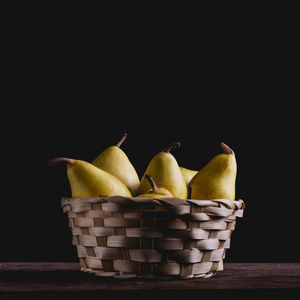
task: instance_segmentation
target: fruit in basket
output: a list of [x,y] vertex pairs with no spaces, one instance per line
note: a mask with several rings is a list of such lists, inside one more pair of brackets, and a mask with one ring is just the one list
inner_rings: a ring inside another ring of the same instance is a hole
[[67,163],[67,173],[70,184],[72,195],[72,197],[86,197],[109,196],[113,196],[117,195],[130,197],[131,193],[124,183],[121,182],[118,178],[111,174],[103,170],[102,170],[90,163],[85,161],[61,157],[53,159],[49,161],[49,165],[53,165],[60,162],[64,162]]
[[202,168],[192,179],[190,183],[192,187],[191,196],[192,199],[197,199],[201,200],[210,199],[224,199],[235,200],[235,186],[237,170],[237,165],[235,155],[232,149],[228,146],[222,142],[221,146],[224,152],[224,153],[217,155],[209,161],[207,165]]
[[187,186],[184,178],[181,172],[177,162],[173,155],[170,152],[171,149],[175,147],[179,147],[181,143],[175,142],[168,147],[162,151],[156,154],[151,160],[141,180],[138,191],[138,194],[145,194],[152,187],[146,177],[146,173],[147,174],[152,177],[156,185],[160,187],[168,190],[173,196],[177,198],[186,199],[187,195]]
[[143,194],[138,196],[138,197],[143,198],[162,198],[173,197],[173,195],[166,189],[161,187],[157,187],[157,186],[150,175],[146,174],[145,173],[145,177],[149,182],[151,186],[151,189],[150,189]]
[[180,167],[181,172],[186,182],[186,184],[190,184],[189,183],[196,173],[197,173],[199,172],[195,170],[191,170],[183,167]]
[[116,145],[108,147],[99,154],[92,162],[92,164],[101,169],[113,175],[119,179],[127,186],[130,191],[132,195],[135,195],[139,186],[140,182],[138,175],[135,169],[127,156],[124,151],[120,148],[121,144],[126,140],[127,135],[125,132],[120,141]]

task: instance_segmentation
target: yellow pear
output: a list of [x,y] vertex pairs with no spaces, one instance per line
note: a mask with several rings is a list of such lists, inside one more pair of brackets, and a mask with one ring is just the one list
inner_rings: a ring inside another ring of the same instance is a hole
[[92,164],[101,169],[105,171],[110,173],[122,181],[128,188],[133,195],[135,195],[139,186],[140,182],[138,175],[135,169],[131,163],[129,159],[125,153],[120,147],[128,135],[125,133],[121,139],[116,145],[108,147],[99,154],[92,162]]
[[109,196],[113,196],[118,195],[131,197],[131,194],[127,187],[117,178],[111,174],[107,172],[96,167],[90,163],[85,161],[72,159],[68,158],[61,157],[55,158],[50,161],[48,165],[53,165],[59,162],[67,162],[67,174],[71,187],[72,197],[86,197]]
[[221,145],[224,151],[224,153],[217,155],[209,161],[207,165],[202,168],[192,179],[190,183],[192,188],[191,193],[191,198],[200,200],[219,199],[224,199],[235,200],[235,186],[237,170],[237,165],[235,155],[232,149],[222,142]]
[[160,152],[155,155],[150,162],[141,180],[140,185],[138,190],[138,194],[143,194],[147,192],[151,187],[151,186],[145,175],[147,174],[152,177],[157,186],[167,189],[173,196],[177,198],[186,199],[187,195],[187,186],[184,178],[181,172],[177,162],[173,155],[170,152],[171,149],[180,145],[181,144],[177,142],[172,144],[167,148]]
[[199,172],[195,170],[191,170],[183,167],[180,167],[181,172],[186,182],[186,184],[189,184],[190,181],[194,176],[195,175]]
[[145,176],[149,182],[151,186],[151,189],[145,192],[145,194],[140,195],[137,197],[144,198],[162,198],[175,197],[166,189],[161,187],[157,187],[151,176],[150,176],[147,174],[145,174]]

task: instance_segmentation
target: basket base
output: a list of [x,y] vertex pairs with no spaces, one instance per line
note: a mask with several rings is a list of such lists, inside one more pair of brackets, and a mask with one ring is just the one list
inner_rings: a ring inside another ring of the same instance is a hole
[[[162,275],[158,275],[150,273],[148,274],[140,274],[132,273],[122,274],[119,272],[106,272],[102,270],[83,267],[81,267],[81,271],[95,275],[101,277],[111,278],[122,279],[132,279],[153,280],[185,280],[203,278],[208,278],[214,276],[217,272],[218,271],[211,272],[204,274],[200,274],[184,276],[174,275],[175,276]],[[222,270],[217,270],[220,271]]]

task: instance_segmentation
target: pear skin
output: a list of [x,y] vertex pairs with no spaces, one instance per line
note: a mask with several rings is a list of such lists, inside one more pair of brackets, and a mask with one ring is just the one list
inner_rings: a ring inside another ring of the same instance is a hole
[[173,155],[169,152],[173,147],[177,147],[181,144],[177,143],[172,143],[169,147],[155,155],[150,162],[141,180],[140,185],[138,190],[138,194],[143,194],[147,192],[151,187],[151,186],[145,175],[147,174],[152,177],[157,186],[167,189],[174,197],[182,199],[187,199],[187,186],[184,178],[181,172],[177,162]]
[[138,195],[137,198],[152,198],[150,199],[155,198],[174,198],[171,196],[169,196],[161,194],[146,193],[144,194]]
[[146,179],[148,180],[152,188],[149,190],[145,192],[145,194],[140,195],[137,197],[144,198],[165,198],[174,197],[168,190],[164,188],[158,187],[157,186],[153,180],[152,177],[147,174],[145,174]]
[[191,170],[183,167],[180,167],[181,172],[186,182],[186,184],[190,184],[189,183],[194,176],[199,172],[195,170]]
[[100,169],[88,162],[80,160],[70,159],[71,158],[58,157],[60,158],[55,158],[50,161],[48,165],[53,165],[59,162],[67,162],[67,174],[70,184],[72,195],[72,197],[87,197],[110,196],[115,196],[115,195],[131,197],[131,194],[128,188],[117,178],[113,175],[105,171]]
[[207,165],[202,168],[192,179],[190,183],[191,187],[191,198],[200,200],[223,199],[235,200],[235,187],[237,171],[237,165],[235,155],[232,149],[222,142],[221,146],[224,151],[224,153],[217,155],[210,160]]
[[131,163],[129,159],[125,153],[120,147],[128,135],[125,133],[119,142],[115,146],[111,146],[102,151],[92,162],[92,164],[101,169],[113,175],[122,181],[127,187],[130,191],[132,195],[135,195],[139,186],[140,182],[138,175],[135,169]]

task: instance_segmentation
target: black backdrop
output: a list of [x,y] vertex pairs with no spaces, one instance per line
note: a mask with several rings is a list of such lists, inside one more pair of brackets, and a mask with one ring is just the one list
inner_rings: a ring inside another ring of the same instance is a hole
[[76,261],[76,249],[72,245],[66,217],[60,208],[60,198],[70,195],[65,166],[48,167],[47,161],[57,155],[91,161],[106,147],[116,143],[125,131],[129,135],[122,147],[141,176],[152,156],[172,141],[181,141],[181,147],[172,151],[179,164],[192,169],[200,169],[215,155],[221,152],[219,142],[224,141],[235,151],[238,163],[237,196],[246,202],[245,218],[238,220],[226,261],[300,261],[297,237],[299,206],[299,172],[298,143],[299,129],[298,112],[299,86],[295,72],[297,62],[292,39],[277,33],[265,39],[260,36],[247,35],[218,43],[200,46],[188,41],[182,46],[161,40],[151,43],[144,38],[137,43],[132,39],[113,44],[90,40],[81,45],[55,37],[46,32],[47,39],[33,35],[31,39],[22,40],[22,32],[19,37],[24,50],[12,49],[7,85],[8,97],[2,113],[3,143],[2,147],[3,155],[2,169],[6,179],[2,187],[1,214],[1,242],[0,261]]

